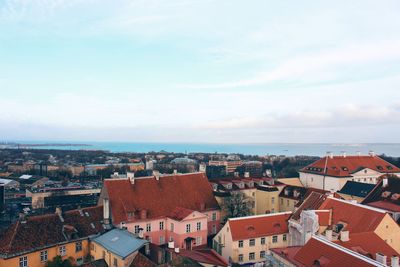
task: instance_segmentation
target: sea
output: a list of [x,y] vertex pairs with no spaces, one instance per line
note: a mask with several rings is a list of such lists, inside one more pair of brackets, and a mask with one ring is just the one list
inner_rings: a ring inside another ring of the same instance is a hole
[[[25,147],[37,149],[51,149],[74,150],[104,150],[112,152],[136,152],[140,153],[153,152],[160,152],[162,151],[180,153],[235,153],[249,155],[272,155],[299,156],[303,155],[310,156],[323,156],[330,152],[336,155],[342,154],[344,152],[348,155],[360,153],[367,154],[371,151],[378,155],[383,154],[395,157],[400,157],[400,143],[362,143],[358,144],[328,143],[252,143],[240,144],[226,143],[222,144],[214,143],[167,143],[145,142],[99,142],[79,141],[75,142],[67,141],[13,141],[23,145],[19,147]],[[10,148],[10,141],[0,143],[0,148],[7,144]]]

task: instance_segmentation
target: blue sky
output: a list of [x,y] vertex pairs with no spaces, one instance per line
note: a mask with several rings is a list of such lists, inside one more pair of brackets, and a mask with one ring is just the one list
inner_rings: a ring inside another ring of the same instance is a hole
[[77,140],[112,141],[214,142],[400,142],[400,15],[400,1],[277,1],[171,0],[167,1],[139,0],[124,1],[78,0],[0,0],[0,140]]

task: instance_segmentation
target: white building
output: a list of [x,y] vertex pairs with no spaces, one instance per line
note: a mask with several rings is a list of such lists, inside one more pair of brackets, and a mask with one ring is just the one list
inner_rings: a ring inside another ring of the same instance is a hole
[[340,190],[344,186],[347,181],[353,181],[376,184],[380,176],[384,174],[400,174],[400,168],[399,168],[377,156],[373,152],[368,155],[358,155],[346,156],[346,154],[339,156],[333,156],[333,154],[320,159],[304,168],[299,171],[300,176],[300,180],[305,187],[311,187],[335,192]]

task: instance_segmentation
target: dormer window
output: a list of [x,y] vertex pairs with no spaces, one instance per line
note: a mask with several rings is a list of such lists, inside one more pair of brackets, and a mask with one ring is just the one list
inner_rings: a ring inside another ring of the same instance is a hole
[[388,165],[387,168],[388,170],[392,170],[394,168],[392,166]]
[[226,184],[225,183],[225,187],[228,189],[232,189],[232,184],[230,183]]
[[378,171],[379,170],[383,170],[384,168],[381,166],[377,166]]
[[218,187],[218,185],[217,184],[213,184],[213,190],[216,191]]
[[344,171],[348,171],[348,168],[344,166],[343,166],[340,168]]

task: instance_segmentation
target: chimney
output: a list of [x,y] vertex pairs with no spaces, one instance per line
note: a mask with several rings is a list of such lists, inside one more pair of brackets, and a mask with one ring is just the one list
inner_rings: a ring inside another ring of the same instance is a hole
[[239,177],[239,172],[234,172],[234,177]]
[[388,178],[386,177],[382,179],[382,187],[387,187],[388,185]]
[[369,151],[369,155],[372,157],[376,156],[375,155],[375,152],[373,151]]
[[325,231],[325,237],[330,241],[332,241],[332,230],[328,229]]
[[304,244],[306,244],[312,236],[312,233],[308,231],[305,233],[305,240]]
[[158,171],[153,171],[153,174],[156,180],[159,181],[160,177],[160,172]]
[[248,172],[244,172],[244,176],[245,178],[249,178],[250,177],[250,173]]
[[110,215],[109,200],[108,198],[104,198],[103,201],[103,220],[105,225],[109,225],[110,223]]
[[26,219],[25,214],[21,212],[20,214],[19,212],[19,219],[21,223],[26,223]]
[[179,174],[178,173],[178,172],[175,168],[173,171],[174,176],[175,175]]
[[327,152],[329,158],[332,159],[333,159],[333,153],[331,152]]
[[147,219],[147,211],[148,210],[144,209],[140,211],[140,219],[143,219],[141,220],[146,219]]
[[342,154],[343,158],[347,158],[345,157],[347,156],[345,151],[343,151]]
[[349,231],[347,230],[342,230],[340,233],[340,239],[342,242],[346,242],[349,241]]
[[361,152],[359,151],[355,152],[357,153],[357,156],[361,156]]
[[394,256],[391,257],[391,267],[399,267],[399,256],[394,255]]
[[376,252],[376,261],[380,262],[382,264],[386,265],[387,263],[387,256],[383,254],[378,252],[377,254]]
[[174,241],[169,241],[168,244],[168,248],[173,249],[174,247]]
[[59,217],[61,222],[64,222],[64,220],[62,216],[62,211],[60,207],[56,207],[55,214],[57,214]]
[[176,252],[174,253],[179,253],[179,247],[176,247],[174,251]]

